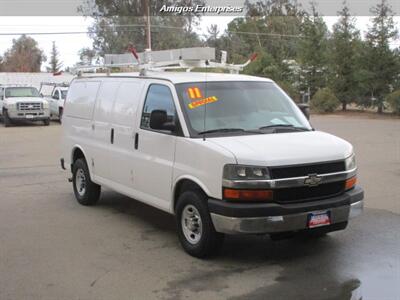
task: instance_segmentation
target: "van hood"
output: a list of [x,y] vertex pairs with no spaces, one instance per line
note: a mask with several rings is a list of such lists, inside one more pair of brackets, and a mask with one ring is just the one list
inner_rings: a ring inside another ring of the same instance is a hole
[[232,153],[235,157],[238,164],[242,164],[268,166],[278,166],[296,164],[312,163],[337,160],[344,159],[351,155],[353,151],[352,145],[346,141],[330,134],[318,131],[310,131],[308,132],[296,132],[286,133],[264,134],[242,136],[207,138],[209,142],[214,143],[224,148]]

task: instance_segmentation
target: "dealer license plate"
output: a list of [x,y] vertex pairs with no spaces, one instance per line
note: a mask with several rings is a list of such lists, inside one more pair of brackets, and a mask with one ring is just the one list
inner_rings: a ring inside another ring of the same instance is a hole
[[313,212],[308,215],[308,228],[312,228],[330,225],[331,223],[330,211],[321,211],[319,212]]

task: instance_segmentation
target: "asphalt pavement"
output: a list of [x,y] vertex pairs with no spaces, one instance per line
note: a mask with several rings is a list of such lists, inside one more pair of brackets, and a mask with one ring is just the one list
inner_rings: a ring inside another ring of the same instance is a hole
[[278,299],[375,300],[400,300],[400,120],[373,118],[355,115],[312,116],[312,124],[318,129],[335,134],[353,143],[356,151],[360,183],[365,190],[366,209],[362,216],[353,220],[345,231],[337,232],[317,240],[300,238],[272,242],[267,236],[244,236],[228,237],[219,255],[211,259],[201,260],[190,257],[180,247],[175,230],[174,217],[109,190],[104,190],[98,205],[94,207],[83,207],[74,200],[71,183],[66,182],[69,174],[59,168],[61,126],[55,122],[48,126],[23,124],[8,128],[0,127],[0,299],[69,299]]

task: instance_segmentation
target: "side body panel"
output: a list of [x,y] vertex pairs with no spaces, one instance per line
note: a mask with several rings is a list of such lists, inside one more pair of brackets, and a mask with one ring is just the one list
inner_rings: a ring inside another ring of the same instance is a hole
[[120,85],[120,80],[104,80],[101,84],[97,95],[95,107],[91,124],[91,128],[93,135],[93,143],[90,150],[91,158],[93,165],[94,180],[109,179],[111,178],[110,160],[112,147],[111,142],[111,129],[112,109],[118,89]]
[[73,87],[68,95],[63,120],[63,156],[67,165],[71,165],[74,150],[77,148],[81,149],[88,161],[88,166],[93,179],[93,171],[91,159],[92,155],[91,150],[93,149],[95,142],[93,138],[92,122],[92,118],[95,104],[95,100],[101,83],[101,79],[94,80],[92,79],[85,79],[83,80],[76,80],[72,82]]
[[113,144],[110,145],[110,161],[111,165],[110,172],[110,179],[116,183],[130,188],[134,188],[134,175],[143,173],[144,171],[138,173],[136,165],[137,153],[135,149],[135,141],[136,127],[140,102],[143,95],[144,81],[139,79],[125,79],[121,81],[112,107],[111,126],[114,132]]

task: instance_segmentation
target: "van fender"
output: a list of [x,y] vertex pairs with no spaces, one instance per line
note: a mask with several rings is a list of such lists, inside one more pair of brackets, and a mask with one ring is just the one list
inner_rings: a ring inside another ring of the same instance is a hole
[[86,153],[80,145],[75,144],[72,148],[70,160],[71,164],[71,172],[72,170],[72,166],[74,157],[74,152],[78,149],[82,152],[87,164],[90,174],[91,178],[93,179],[92,165],[91,164],[88,160]]
[[181,180],[189,180],[193,182],[199,186],[203,191],[206,195],[210,195],[210,191],[204,183],[199,179],[198,178],[191,175],[181,175],[174,180],[173,185],[172,193],[171,198],[172,199],[170,209],[170,210],[173,214],[175,210],[175,197],[174,197],[176,190],[176,188]]

